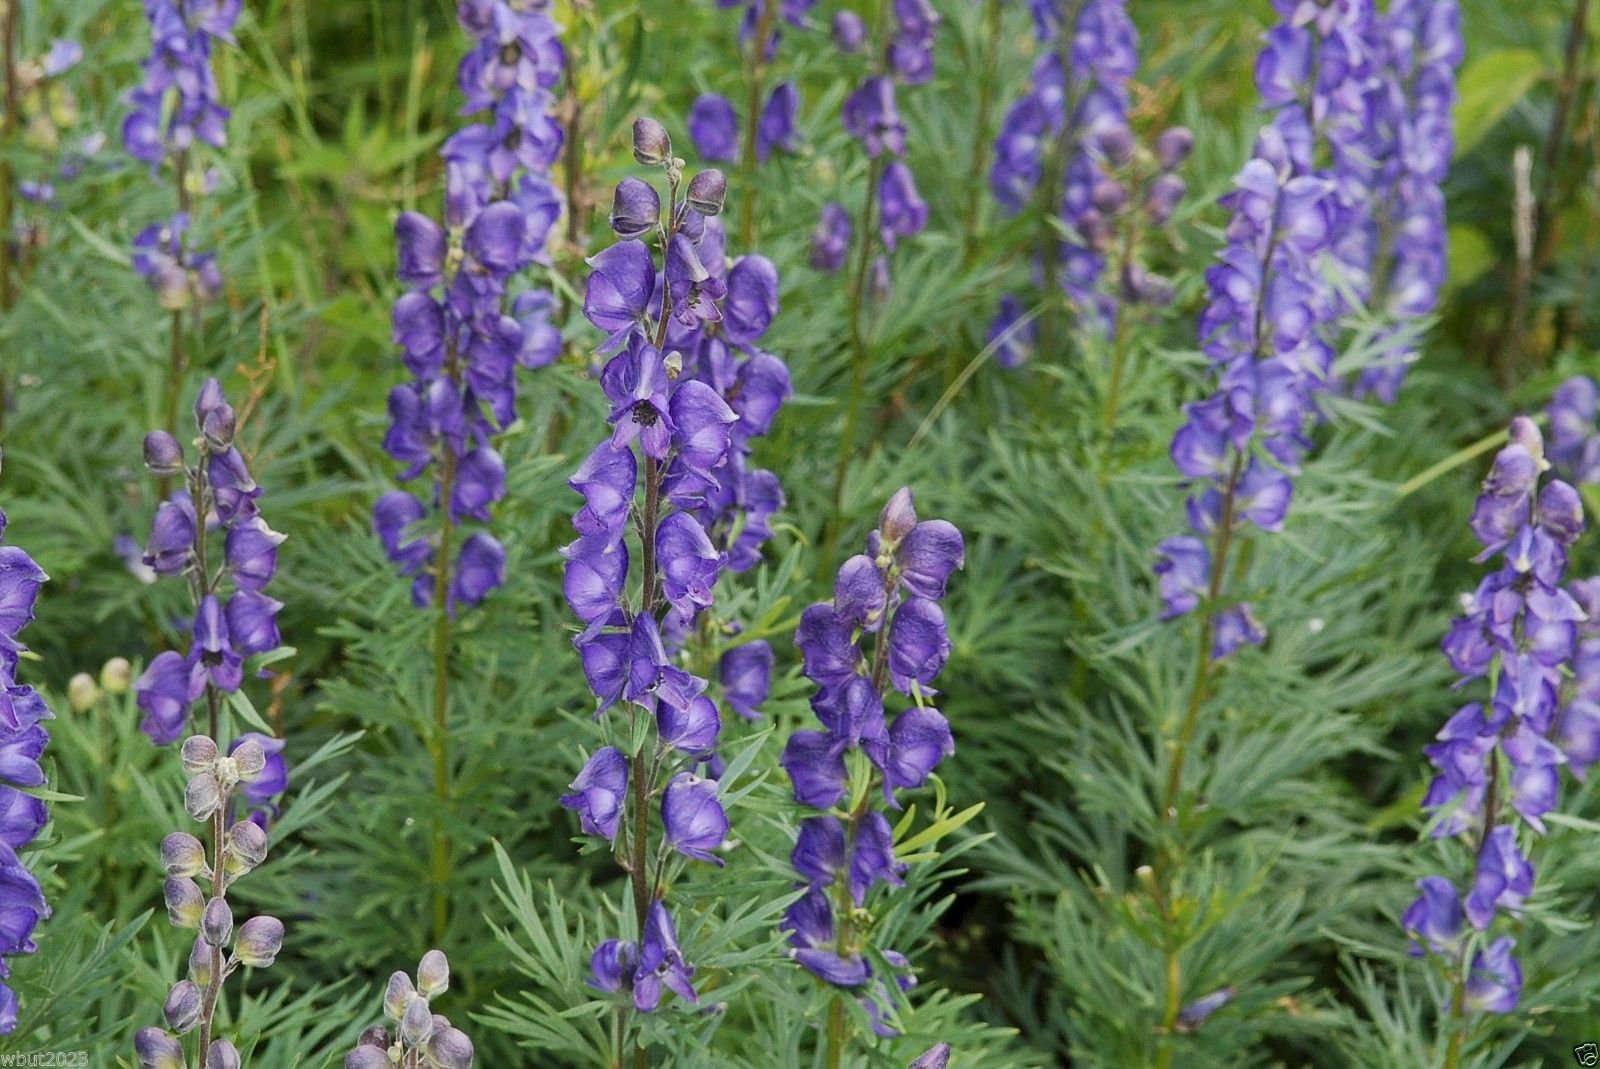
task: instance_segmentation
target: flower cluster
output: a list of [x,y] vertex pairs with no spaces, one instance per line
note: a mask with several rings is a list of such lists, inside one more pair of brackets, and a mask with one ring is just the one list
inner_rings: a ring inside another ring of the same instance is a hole
[[[211,827],[213,847],[209,862],[206,845],[190,833],[174,832],[161,841],[161,862],[167,877],[163,891],[169,921],[174,927],[198,932],[188,960],[188,976],[172,987],[162,1009],[167,1028],[147,1027],[135,1035],[135,1048],[142,1068],[165,1069],[187,1065],[179,1035],[198,1032],[194,1064],[208,1066],[239,1066],[241,1058],[230,1040],[213,1036],[214,1016],[224,981],[242,966],[265,968],[273,964],[284,940],[284,924],[268,914],[250,918],[237,926],[226,895],[235,883],[265,861],[269,840],[261,825],[250,819],[231,820],[234,793],[268,775],[268,756],[255,739],[244,739],[226,755],[207,734],[187,737],[181,749],[183,766],[189,778],[185,791],[184,808],[193,819]],[[201,880],[210,882],[210,892],[202,891]]]
[[384,1016],[394,1025],[393,1036],[385,1025],[373,1026],[362,1033],[358,1045],[344,1058],[345,1069],[391,1069],[394,1065],[421,1069],[469,1069],[473,1062],[474,1048],[468,1036],[445,1017],[432,1011],[429,1001],[448,990],[450,974],[448,959],[440,950],[427,951],[419,962],[415,979],[400,971],[393,973],[388,982],[383,1001]]
[[[783,23],[801,29],[808,27],[807,15],[816,0],[718,0],[718,7],[743,9],[739,38],[741,47],[749,51],[752,71],[761,71],[775,57]],[[687,126],[698,155],[705,161],[731,163],[741,160],[741,140],[739,116],[733,104],[723,95],[708,92],[698,97],[691,106]],[[781,81],[768,92],[755,120],[753,145],[744,146],[757,163],[764,164],[775,150],[792,154],[798,150],[796,123],[800,92],[792,81]],[[753,81],[752,101],[759,100],[760,81]]]
[[1551,461],[1576,484],[1600,483],[1600,429],[1597,425],[1597,415],[1600,411],[1600,387],[1589,376],[1576,376],[1562,383],[1555,391],[1547,410],[1551,434],[1548,452]]
[[[1170,449],[1175,466],[1191,483],[1188,513],[1192,534],[1163,541],[1156,569],[1166,619],[1184,615],[1217,596],[1227,545],[1234,532],[1246,522],[1265,531],[1281,531],[1292,493],[1291,477],[1310,443],[1304,431],[1315,415],[1315,393],[1325,388],[1334,353],[1317,329],[1319,308],[1328,302],[1328,287],[1316,268],[1330,236],[1330,187],[1321,177],[1294,175],[1282,139],[1268,126],[1223,204],[1232,211],[1226,248],[1206,274],[1209,302],[1200,319],[1200,336],[1218,377],[1218,388],[1207,400],[1190,404]],[[1247,603],[1219,608],[1212,617],[1211,656],[1221,659],[1243,644],[1259,644],[1266,636]]]
[[1534,869],[1519,847],[1518,824],[1542,834],[1543,816],[1557,806],[1560,765],[1567,764],[1580,779],[1600,756],[1600,707],[1592,703],[1597,691],[1595,612],[1600,611],[1600,582],[1591,579],[1563,586],[1569,549],[1585,528],[1579,494],[1566,482],[1540,479],[1548,467],[1539,430],[1531,420],[1519,418],[1510,425],[1510,442],[1497,455],[1472,514],[1471,530],[1485,549],[1475,560],[1500,559],[1500,566],[1462,600],[1463,614],[1454,621],[1442,646],[1463,687],[1482,677],[1491,681],[1491,696],[1461,706],[1425,751],[1437,772],[1423,800],[1434,838],[1469,837],[1475,853],[1475,873],[1464,897],[1447,877],[1432,876],[1419,880],[1420,898],[1405,912],[1403,927],[1429,952],[1446,957],[1462,982],[1466,1007],[1478,1012],[1507,1013],[1517,1005],[1522,979],[1511,936],[1501,936],[1485,947],[1472,939],[1462,921],[1478,934],[1488,932],[1499,910],[1515,917],[1533,888]]
[[[766,259],[747,255],[727,269],[719,215],[726,193],[722,172],[703,169],[684,182],[684,161],[673,156],[670,138],[662,124],[644,117],[633,125],[634,159],[665,173],[666,200],[648,180],[626,177],[616,188],[610,223],[619,240],[594,257],[585,291],[584,314],[606,336],[600,352],[611,354],[600,375],[612,429],[568,482],[585,500],[572,520],[580,538],[565,548],[564,594],[584,629],[575,641],[600,716],[620,702],[627,711],[632,753],[610,744],[592,754],[560,804],[579,813],[583,831],[610,840],[631,878],[639,940],[605,940],[594,950],[592,985],[647,1014],[659,1006],[664,987],[690,1002],[698,1000],[666,905],[656,898],[670,853],[714,864],[729,827],[717,781],[695,771],[715,753],[722,715],[707,693],[708,681],[685,670],[670,651],[713,602],[713,587],[732,556],[753,563],[772,511],[782,502],[775,477],[746,467],[749,439],[765,432],[790,388],[783,362],[754,348],[777,312],[777,272]],[[751,642],[746,653],[723,666],[729,704],[747,714],[765,697],[771,654]],[[658,797],[662,832],[651,875],[649,812]],[[630,597],[630,526],[638,536],[638,596]],[[655,236],[663,264],[644,239]]]
[[[1156,229],[1167,223],[1186,189],[1176,170],[1192,149],[1192,134],[1179,127],[1164,132],[1154,144],[1154,165],[1141,169],[1138,146],[1128,124],[1128,84],[1138,65],[1138,35],[1121,0],[1091,0],[1077,7],[1073,26],[1063,27],[1064,4],[1034,4],[1036,34],[1046,50],[1035,63],[1027,92],[1009,108],[996,139],[989,184],[998,203],[1011,215],[1023,210],[1031,198],[1040,197],[1047,215],[1059,218],[1069,232],[1067,237],[1049,236],[1055,248],[1050,262],[1040,264],[1040,276],[1058,283],[1083,323],[1104,334],[1112,328],[1118,298],[1103,284],[1112,247],[1133,250],[1125,229],[1142,223]],[[1171,299],[1171,284],[1148,274],[1131,258],[1118,269],[1123,300],[1161,304]],[[1016,297],[1005,297],[990,337],[996,339],[1019,315]],[[1025,357],[1025,345],[1003,345],[997,355],[1002,366],[1015,366]]]
[[[182,576],[188,583],[195,607],[188,653],[170,650],[157,654],[134,685],[137,705],[144,714],[140,727],[158,746],[174,742],[184,733],[193,704],[209,691],[211,701],[241,688],[245,658],[276,649],[281,644],[276,620],[282,604],[264,592],[276,572],[278,548],[285,537],[269,528],[260,516],[255,502],[262,493],[234,439],[236,416],[215,379],[209,379],[198,394],[194,409],[198,456],[191,466],[179,439],[164,431],[152,431],[144,441],[144,459],[151,472],[164,478],[182,476],[184,485],[158,506],[143,561],[158,576]],[[221,561],[214,558],[213,529],[221,531]]]
[[151,31],[151,51],[144,63],[141,83],[125,98],[132,109],[121,130],[126,152],[151,166],[153,176],[170,163],[178,198],[178,210],[169,220],[152,224],[135,237],[133,265],[150,286],[162,308],[177,311],[211,300],[221,291],[221,279],[214,254],[191,249],[186,239],[191,194],[214,187],[215,176],[193,170],[200,145],[224,148],[229,110],[222,105],[211,59],[217,42],[233,43],[232,31],[242,8],[241,0],[146,0],[145,10]]
[[[918,192],[912,172],[904,161],[907,147],[907,129],[898,112],[897,86],[927,83],[933,74],[935,38],[942,19],[926,0],[893,0],[890,12],[893,24],[890,40],[884,44],[881,61],[844,101],[841,118],[846,131],[861,144],[873,162],[869,173],[874,186],[868,192],[860,241],[871,243],[874,225],[886,254],[873,259],[871,269],[876,291],[887,291],[889,272],[887,254],[894,252],[899,241],[920,234],[928,222],[928,206]],[[825,272],[839,271],[848,256],[854,225],[847,209],[839,202],[827,202],[811,238],[810,260],[812,267]],[[841,12],[834,22],[834,40],[840,51],[848,54],[864,50],[869,42],[865,24],[850,12]]]
[[[10,974],[3,958],[36,951],[32,936],[39,921],[50,913],[37,880],[16,854],[35,839],[49,818],[44,803],[18,789],[42,787],[46,779],[38,762],[50,738],[42,723],[53,715],[36,690],[16,680],[20,653],[24,648],[16,637],[32,618],[38,593],[47,576],[24,550],[15,546],[0,544],[0,751],[6,759],[0,777],[0,907],[7,920],[0,933],[0,981]],[[18,999],[9,986],[0,982],[0,1034],[9,1034],[16,1026]],[[7,518],[0,510],[0,538],[5,534]]]
[[393,308],[393,338],[413,379],[391,390],[385,449],[401,465],[402,482],[430,473],[432,490],[420,497],[399,489],[382,496],[373,509],[373,527],[390,559],[413,581],[412,597],[418,607],[432,605],[441,593],[450,612],[458,605],[475,606],[504,581],[504,549],[497,540],[481,530],[462,540],[452,568],[448,534],[422,535],[411,529],[432,511],[442,511],[447,528],[468,520],[489,522],[491,506],[505,495],[505,464],[490,440],[517,418],[517,367],[538,368],[553,362],[561,348],[560,332],[550,320],[554,297],[536,288],[512,294],[510,280],[532,264],[547,262],[544,243],[562,208],[548,171],[562,150],[563,131],[551,114],[551,89],[559,80],[565,63],[556,25],[546,12],[499,0],[461,0],[457,18],[475,42],[460,63],[459,78],[468,115],[487,111],[486,121],[468,125],[450,137],[441,150],[446,166],[443,225],[418,212],[405,212],[396,222],[399,279],[407,288]]
[[[1457,0],[1395,0],[1374,23],[1379,71],[1371,83],[1366,143],[1345,156],[1345,169],[1355,175],[1371,174],[1371,212],[1363,227],[1351,227],[1340,239],[1349,249],[1344,261],[1371,267],[1353,272],[1359,286],[1370,273],[1371,285],[1360,290],[1387,317],[1403,325],[1428,316],[1436,308],[1447,271],[1447,232],[1442,187],[1453,151],[1452,108],[1456,97],[1455,74],[1464,54]],[[1390,330],[1391,341],[1359,377],[1357,390],[1392,404],[1417,352],[1403,330]],[[1364,184],[1352,180],[1344,187],[1361,191]]]
[[[900,489],[887,504],[863,552],[840,566],[832,602],[812,604],[803,614],[794,639],[803,656],[804,673],[818,688],[810,703],[824,730],[796,730],[781,757],[799,803],[826,813],[803,819],[791,860],[806,890],[785,919],[795,960],[826,983],[858,992],[879,1034],[895,1034],[884,1016],[889,995],[865,955],[864,936],[855,919],[876,884],[900,885],[906,866],[895,858],[893,829],[882,811],[873,807],[874,787],[881,786],[886,804],[897,808],[896,791],[921,787],[939,762],[955,750],[948,722],[926,700],[938,694],[932,687],[951,650],[941,601],[950,573],[964,564],[963,535],[947,520],[918,521],[910,489]],[[903,989],[914,982],[903,954],[885,948],[877,951]],[[913,702],[890,721],[885,712],[886,688],[891,687]]]

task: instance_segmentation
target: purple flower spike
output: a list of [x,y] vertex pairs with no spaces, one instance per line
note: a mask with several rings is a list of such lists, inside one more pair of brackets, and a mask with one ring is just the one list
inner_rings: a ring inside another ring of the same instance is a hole
[[824,205],[817,227],[810,236],[810,265],[817,270],[832,273],[843,267],[849,250],[852,231],[851,219],[844,207],[836,202],[829,202]]
[[723,860],[711,852],[721,846],[729,829],[729,821],[718,799],[718,783],[714,780],[703,779],[688,772],[683,772],[674,777],[663,794],[661,809],[666,839],[673,849],[690,858],[723,866]]
[[761,717],[759,706],[768,698],[775,653],[765,639],[741,644],[724,653],[719,663],[719,673],[728,705],[740,716],[753,720]]
[[761,112],[757,132],[757,160],[764,164],[774,150],[792,153],[798,151],[795,124],[799,100],[798,90],[793,82],[785,81],[773,88]]
[[609,746],[596,751],[571,785],[571,793],[560,796],[560,805],[579,813],[582,829],[586,834],[602,836],[608,840],[614,840],[621,820],[623,803],[628,789],[629,761],[620,750]]
[[703,160],[719,162],[736,162],[739,152],[738,120],[732,105],[725,97],[712,93],[700,95],[693,103],[688,119],[688,128],[698,154]]

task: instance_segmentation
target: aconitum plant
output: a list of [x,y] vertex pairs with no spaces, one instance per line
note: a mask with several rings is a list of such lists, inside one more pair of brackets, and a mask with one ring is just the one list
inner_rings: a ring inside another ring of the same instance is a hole
[[1555,390],[1547,409],[1550,430],[1549,457],[1558,470],[1576,484],[1600,483],[1600,430],[1597,426],[1597,415],[1600,411],[1600,388],[1590,376],[1579,375],[1567,380]]
[[229,111],[222,103],[212,64],[217,44],[233,44],[233,29],[243,6],[241,0],[148,0],[143,7],[150,27],[151,51],[143,66],[143,80],[125,98],[132,109],[121,128],[124,147],[131,156],[149,165],[153,179],[169,168],[176,204],[175,214],[140,231],[133,243],[133,265],[155,293],[158,305],[171,313],[170,366],[167,373],[165,431],[176,432],[182,375],[189,361],[189,343],[185,338],[183,314],[216,298],[223,284],[214,252],[196,250],[191,234],[193,198],[214,188],[217,176],[204,164],[203,149],[224,149]]
[[[619,1064],[630,1046],[645,1058],[631,1015],[657,1012],[668,992],[696,1004],[693,967],[680,946],[671,912],[662,897],[674,856],[715,865],[729,827],[717,782],[696,770],[716,750],[722,715],[706,692],[709,683],[678,665],[667,649],[713,604],[713,589],[729,558],[713,541],[716,518],[733,499],[716,496],[742,479],[735,428],[749,415],[762,431],[788,388],[753,372],[738,411],[723,396],[741,372],[762,366],[753,354],[739,367],[728,344],[759,338],[776,310],[776,272],[747,256],[726,273],[718,216],[725,197],[725,178],[714,168],[686,177],[664,126],[644,117],[633,125],[634,159],[663,173],[666,201],[652,182],[630,177],[617,186],[611,220],[619,240],[592,258],[584,299],[584,316],[606,336],[600,351],[610,357],[599,377],[612,428],[568,482],[585,500],[572,522],[580,538],[565,548],[564,594],[583,628],[575,641],[608,743],[593,752],[560,803],[579,814],[583,833],[607,840],[630,881],[636,939],[607,938],[593,950],[591,985],[616,1001]],[[763,697],[766,684],[759,666],[742,668],[735,676]],[[630,529],[637,541],[637,587],[631,585]],[[626,723],[607,713],[620,702]]]
[[443,952],[435,949],[424,954],[413,977],[399,970],[390,976],[383,999],[383,1012],[390,1025],[376,1025],[362,1032],[359,1043],[343,1060],[346,1069],[471,1069],[475,1051],[469,1037],[444,1016],[433,1012],[429,1001],[448,991],[450,976],[449,962]]
[[[270,967],[283,941],[283,923],[263,914],[236,926],[227,891],[266,859],[268,806],[287,781],[279,742],[251,733],[222,746],[223,706],[243,686],[245,658],[276,650],[280,644],[276,618],[283,605],[263,592],[276,572],[277,550],[284,538],[261,521],[256,504],[261,493],[235,440],[237,416],[214,378],[202,387],[194,407],[198,456],[191,466],[181,443],[166,431],[151,431],[144,444],[145,465],[162,480],[180,478],[183,486],[157,510],[145,563],[158,574],[186,580],[194,609],[189,650],[159,653],[134,685],[137,704],[145,715],[140,727],[158,745],[173,742],[188,729],[192,707],[204,698],[206,731],[187,736],[180,752],[187,779],[184,806],[190,817],[208,828],[205,841],[185,831],[173,831],[160,845],[168,919],[175,927],[198,931],[185,978],[172,987],[163,1010],[168,1031],[153,1027],[139,1031],[134,1043],[142,1067],[237,1065],[240,1057],[230,1041],[215,1034],[215,1016],[224,981],[242,966]],[[197,1037],[192,1063],[177,1037],[193,1031]]]
[[[964,565],[963,535],[946,520],[918,520],[910,489],[900,489],[886,505],[863,553],[847,559],[839,570],[832,601],[812,605],[803,613],[794,639],[803,657],[805,675],[818,687],[810,702],[823,730],[800,729],[789,738],[782,759],[798,803],[823,813],[803,819],[791,860],[806,892],[789,910],[785,921],[795,960],[822,981],[855,996],[880,1035],[896,1035],[889,983],[907,990],[915,981],[906,957],[894,949],[874,945],[863,913],[877,885],[901,886],[907,866],[895,857],[893,828],[879,804],[899,809],[898,791],[920,788],[954,745],[948,722],[930,702],[939,693],[932,688],[951,650],[942,606],[950,573]],[[829,1065],[837,1065],[848,1039],[844,1003],[833,1000],[826,1038]],[[889,719],[884,700],[896,691],[911,703]]]
[[[25,649],[17,637],[33,618],[38,594],[48,577],[22,548],[0,543],[0,751],[7,756],[0,777],[0,904],[6,922],[0,929],[0,978],[10,974],[4,958],[36,951],[33,935],[39,921],[50,913],[37,880],[16,853],[34,841],[50,817],[44,802],[24,791],[45,785],[45,776],[39,762],[50,737],[42,723],[53,715],[36,689],[17,680],[19,656]],[[19,1008],[17,996],[8,985],[0,981],[0,1035],[14,1031]],[[0,539],[5,535],[7,524],[5,513],[0,510]]]
[[1432,875],[1417,881],[1421,895],[1402,917],[1416,953],[1437,955],[1449,976],[1450,1064],[1455,1064],[1469,1029],[1462,1019],[1478,1013],[1511,1013],[1518,1004],[1523,978],[1512,934],[1495,934],[1497,917],[1519,918],[1536,873],[1523,848],[1546,829],[1542,818],[1558,806],[1559,767],[1567,764],[1580,780],[1600,756],[1600,711],[1592,704],[1595,670],[1590,662],[1600,602],[1600,582],[1585,580],[1565,584],[1569,550],[1585,528],[1577,490],[1559,479],[1540,480],[1549,467],[1537,424],[1520,416],[1510,424],[1509,442],[1497,455],[1472,514],[1471,531],[1484,549],[1474,560],[1501,562],[1462,603],[1463,614],[1454,621],[1442,645],[1462,689],[1485,680],[1489,692],[1458,709],[1425,752],[1437,772],[1423,800],[1433,838],[1463,841],[1474,869],[1462,894],[1453,878]]
[[[1036,62],[1027,91],[1008,110],[996,140],[989,185],[1003,210],[1014,216],[1036,201],[1041,228],[1035,268],[1047,298],[1060,289],[1084,326],[1104,335],[1113,332],[1119,300],[1162,305],[1171,299],[1171,284],[1147,273],[1136,259],[1139,231],[1165,226],[1186,188],[1177,171],[1193,144],[1192,135],[1181,127],[1162,132],[1150,152],[1142,152],[1129,125],[1129,83],[1138,66],[1138,36],[1122,0],[1090,0],[1084,4],[1044,3],[1033,5],[1036,35],[1044,51]],[[994,341],[1021,316],[1016,297],[1006,296],[990,335]],[[1022,363],[1026,349],[1020,341],[997,349],[998,363],[1009,368]],[[1113,271],[1115,286],[1105,284],[1108,266]]]

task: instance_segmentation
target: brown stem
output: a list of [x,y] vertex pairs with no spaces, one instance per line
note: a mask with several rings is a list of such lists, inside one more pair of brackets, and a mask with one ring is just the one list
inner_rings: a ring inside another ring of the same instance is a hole
[[757,239],[756,202],[758,157],[757,148],[762,92],[768,66],[766,44],[772,32],[772,26],[778,7],[778,0],[763,0],[755,34],[750,47],[750,74],[748,87],[746,123],[741,153],[741,168],[744,180],[742,211],[742,237],[745,249],[754,249]]
[[576,250],[586,229],[584,214],[582,179],[584,160],[583,104],[574,70],[570,62],[564,70],[564,86],[569,108],[569,117],[564,146],[563,175],[567,210],[566,233],[568,243]]

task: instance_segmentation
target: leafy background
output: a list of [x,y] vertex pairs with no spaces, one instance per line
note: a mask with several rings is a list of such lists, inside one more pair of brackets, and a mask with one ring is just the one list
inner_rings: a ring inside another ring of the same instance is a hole
[[[781,267],[783,310],[767,340],[790,364],[797,394],[757,453],[789,493],[782,527],[754,581],[724,583],[718,613],[773,631],[781,669],[765,723],[735,730],[751,785],[732,811],[742,860],[673,892],[704,910],[683,934],[721,1011],[653,1022],[664,1064],[813,1065],[818,996],[784,960],[778,931],[794,820],[775,757],[808,710],[788,633],[801,606],[828,595],[825,530],[832,519],[853,544],[898,485],[968,533],[968,562],[948,606],[955,650],[944,676],[959,752],[939,771],[949,807],[985,806],[877,921],[912,953],[924,981],[903,1013],[907,1036],[860,1051],[860,1064],[901,1065],[937,1039],[953,1042],[958,1065],[1148,1065],[1155,1056],[1163,981],[1148,900],[1133,875],[1160,836],[1161,748],[1190,688],[1190,631],[1156,623],[1150,552],[1183,524],[1166,442],[1201,385],[1192,324],[1223,217],[1216,207],[1257,128],[1250,72],[1268,1],[1158,0],[1130,5],[1143,37],[1135,125],[1145,135],[1179,122],[1196,131],[1187,201],[1152,256],[1177,282],[1178,301],[1133,325],[1131,372],[1114,425],[1103,419],[1110,354],[1076,334],[1049,338],[1022,372],[994,368],[982,343],[998,293],[1024,280],[1036,219],[1001,219],[973,167],[975,128],[1018,93],[1035,49],[1025,6],[945,0],[935,82],[904,96],[912,167],[933,215],[928,231],[896,257],[894,293],[873,314],[869,445],[853,454],[837,519],[830,494],[850,370],[843,284],[806,266],[805,239],[824,199],[858,200],[865,170],[836,121],[852,72],[819,30],[786,34],[776,71],[800,84],[803,151],[768,164],[756,186],[760,249]],[[1209,711],[1189,772],[1208,803],[1188,838],[1183,884],[1196,914],[1184,955],[1194,995],[1233,985],[1236,1001],[1179,1044],[1178,1065],[1434,1065],[1439,978],[1405,956],[1396,920],[1433,849],[1417,842],[1423,744],[1455,705],[1438,643],[1460,592],[1476,582],[1465,525],[1481,460],[1426,474],[1596,361],[1598,50],[1580,36],[1570,125],[1545,156],[1574,5],[1467,0],[1456,157],[1449,186],[1452,280],[1418,366],[1395,408],[1336,405],[1284,535],[1259,545],[1247,581],[1273,642],[1236,659]],[[435,150],[457,121],[453,69],[464,43],[447,0],[251,3],[219,72],[234,114],[220,188],[198,225],[220,250],[228,287],[196,362],[252,406],[243,430],[272,527],[289,534],[276,587],[294,656],[251,692],[264,717],[287,738],[294,780],[271,862],[239,894],[289,922],[286,953],[227,1005],[251,1066],[333,1065],[376,1014],[378,986],[432,944],[426,917],[426,628],[367,528],[369,504],[392,483],[380,446],[386,391],[402,374],[388,337],[397,211],[435,208],[442,178]],[[443,1011],[470,1021],[482,1064],[605,1065],[606,1035],[582,982],[594,933],[613,928],[623,894],[603,861],[574,848],[575,820],[553,803],[579,763],[589,705],[567,637],[556,548],[568,540],[566,476],[594,440],[603,415],[587,372],[592,336],[574,322],[563,362],[525,378],[522,419],[505,442],[511,488],[494,526],[508,547],[510,583],[464,622],[454,676],[451,922],[440,938],[457,974]],[[113,549],[119,534],[143,540],[155,492],[138,465],[141,433],[159,423],[165,361],[163,319],[127,261],[132,235],[168,209],[167,194],[113,146],[62,197],[18,306],[0,318],[0,357],[13,385],[0,494],[12,532],[53,577],[29,631],[28,677],[53,691],[117,655],[142,662],[172,639],[180,593],[138,581]],[[138,734],[130,697],[108,694],[82,712],[57,697],[50,786],[68,795],[32,856],[55,910],[35,956],[14,963],[24,1016],[0,1050],[89,1049],[92,1065],[131,1064],[131,1031],[153,1021],[186,947],[162,922],[155,844],[182,821],[177,763]],[[693,97],[711,89],[742,100],[736,15],[710,2],[561,2],[588,166],[570,191],[589,221],[557,242],[555,286],[582,286],[581,256],[600,245],[611,182],[628,172],[627,125],[651,113],[679,134]],[[1522,943],[1530,977],[1523,1010],[1477,1037],[1472,1065],[1559,1065],[1582,1038],[1600,1038],[1600,935],[1595,934],[1594,790],[1572,786],[1540,854],[1540,891]],[[63,35],[83,40],[75,129],[117,131],[146,35],[136,3],[30,0],[20,8],[25,53]],[[1518,321],[1510,156],[1528,144],[1551,238]],[[16,143],[5,150],[21,174],[42,157]],[[1579,572],[1600,568],[1600,551],[1580,543]],[[732,174],[734,212],[752,176]]]

